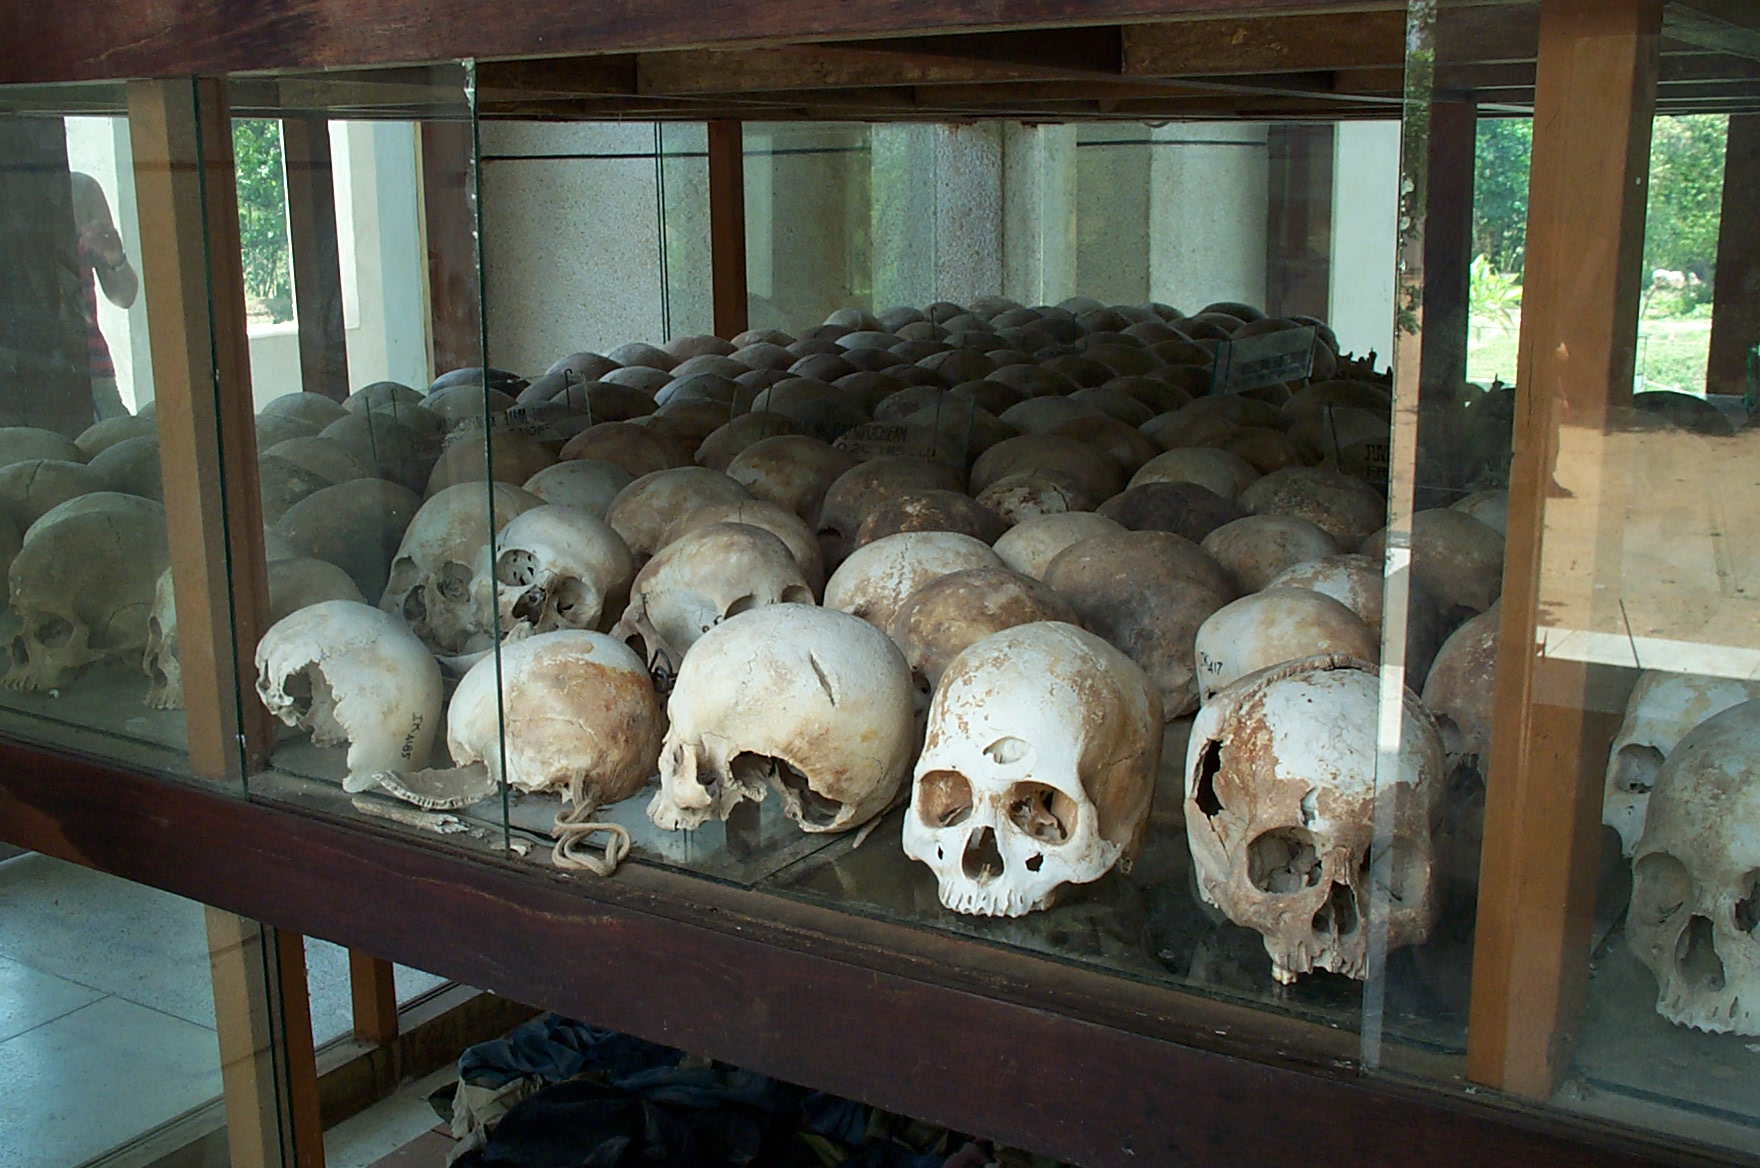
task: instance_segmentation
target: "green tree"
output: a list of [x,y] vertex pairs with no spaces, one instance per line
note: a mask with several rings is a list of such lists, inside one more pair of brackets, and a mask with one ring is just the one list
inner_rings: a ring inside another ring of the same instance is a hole
[[1654,122],[1645,247],[1645,278],[1658,269],[1694,274],[1702,283],[1687,300],[1694,303],[1708,299],[1714,272],[1720,226],[1724,162],[1728,131],[1726,115],[1659,116]]
[[1475,256],[1485,256],[1497,272],[1520,273],[1524,257],[1532,135],[1531,119],[1486,117],[1478,121],[1476,152],[1473,242]]
[[235,119],[233,123],[235,160],[244,281],[247,295],[263,301],[275,322],[292,320],[291,260],[289,251],[283,155],[279,121],[264,119]]

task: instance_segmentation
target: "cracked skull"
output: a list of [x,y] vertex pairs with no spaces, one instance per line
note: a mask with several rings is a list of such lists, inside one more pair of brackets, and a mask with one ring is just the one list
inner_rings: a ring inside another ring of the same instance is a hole
[[1656,774],[1641,835],[1634,850],[1632,898],[1627,918],[1627,937],[1634,953],[1655,975],[1658,987],[1657,1013],[1672,1022],[1710,1032],[1760,1036],[1760,766],[1760,701],[1748,701],[1710,717],[1680,740]]
[[[1375,831],[1378,682],[1373,666],[1346,658],[1318,657],[1281,665],[1241,679],[1202,708],[1192,728],[1186,762],[1186,823],[1200,894],[1232,921],[1262,934],[1276,980],[1284,985],[1317,968],[1359,979],[1366,977],[1371,891],[1370,845]],[[1435,915],[1432,887],[1432,830],[1442,784],[1442,753],[1435,730],[1414,695],[1405,696],[1397,770],[1392,779],[1391,838],[1373,876],[1386,899],[1389,949],[1426,940]]]
[[955,912],[1013,917],[1050,906],[1061,885],[1096,881],[1116,864],[1133,860],[1142,842],[1160,756],[1163,717],[1160,695],[1140,668],[1106,642],[1067,623],[1041,622],[1004,629],[970,645],[948,665],[930,707],[927,734],[903,831],[904,852],[935,871],[941,904]]
[[775,790],[790,818],[808,832],[836,832],[858,827],[890,806],[908,776],[915,739],[910,671],[892,640],[867,622],[841,612],[804,605],[773,605],[734,616],[705,633],[685,658],[667,707],[670,723],[659,761],[660,787],[647,809],[650,819],[665,830],[694,829],[710,819],[724,819],[740,800],[763,800],[767,787]]
[[601,518],[568,506],[542,505],[510,519],[496,539],[495,580],[501,632],[505,642],[560,629],[597,630],[607,607],[624,601],[634,574],[633,559],[619,534]]
[[441,713],[442,684],[439,666],[429,651],[397,618],[365,604],[333,599],[305,607],[276,622],[263,636],[256,649],[257,691],[265,706],[285,724],[309,730],[315,745],[326,747],[347,744],[348,790],[368,789],[379,772],[404,773],[425,767]]

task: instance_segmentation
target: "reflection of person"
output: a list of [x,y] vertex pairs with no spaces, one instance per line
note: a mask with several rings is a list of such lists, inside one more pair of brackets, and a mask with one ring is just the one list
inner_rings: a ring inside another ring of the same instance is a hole
[[72,171],[72,204],[78,237],[76,254],[85,307],[88,358],[92,387],[93,413],[96,420],[125,415],[128,411],[121,400],[110,351],[98,325],[96,287],[100,284],[108,301],[124,309],[132,305],[138,293],[138,277],[129,262],[102,189],[93,176]]

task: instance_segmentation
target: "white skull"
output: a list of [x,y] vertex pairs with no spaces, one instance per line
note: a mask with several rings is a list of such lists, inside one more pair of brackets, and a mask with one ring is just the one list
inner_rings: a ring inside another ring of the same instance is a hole
[[156,584],[143,657],[143,670],[150,680],[143,702],[150,708],[165,710],[183,708],[175,602],[171,570],[168,566],[161,574]]
[[1603,823],[1617,830],[1625,856],[1631,856],[1644,827],[1647,806],[1656,777],[1667,758],[1686,734],[1706,719],[1731,707],[1760,697],[1760,682],[1652,671],[1641,673],[1629,699],[1624,719],[1610,750],[1604,790]]
[[704,635],[685,659],[667,707],[671,724],[660,757],[660,788],[647,809],[650,819],[665,830],[693,829],[711,818],[723,820],[742,799],[762,800],[767,783],[783,799],[785,812],[807,832],[837,832],[857,827],[890,807],[908,775],[915,739],[909,668],[889,638],[868,623],[844,613],[803,605],[778,605],[756,609],[727,620]]
[[664,533],[677,519],[705,503],[748,500],[751,496],[739,483],[720,472],[696,465],[655,471],[641,476],[620,492],[606,513],[606,519],[624,540],[639,565],[661,548]]
[[1476,886],[1483,831],[1485,784],[1492,738],[1495,673],[1501,615],[1497,604],[1492,609],[1461,624],[1440,648],[1423,689],[1423,704],[1434,719],[1442,747],[1446,783],[1443,798],[1443,816],[1435,835],[1438,877],[1470,887]]
[[[1372,667],[1342,658],[1310,658],[1245,677],[1200,710],[1191,731],[1186,761],[1186,827],[1201,896],[1235,923],[1261,932],[1277,982],[1288,984],[1316,967],[1360,979],[1366,977],[1370,868],[1377,785],[1378,679]],[[1403,704],[1400,753],[1395,774],[1380,776],[1394,802],[1392,838],[1376,875],[1387,898],[1389,948],[1421,943],[1434,923],[1431,834],[1442,786],[1441,746],[1428,716],[1408,691]]]
[[256,649],[257,690],[267,709],[287,725],[309,729],[317,746],[348,745],[346,789],[366,790],[380,772],[404,773],[425,767],[441,714],[442,684],[439,666],[429,651],[397,618],[360,602],[333,599],[308,606],[278,620],[263,636]]
[[931,580],[950,573],[975,568],[1003,568],[1001,558],[986,544],[966,534],[937,531],[903,532],[878,539],[853,551],[831,576],[825,588],[825,607],[857,615],[884,632],[907,596]]
[[1322,557],[1294,565],[1273,578],[1267,585],[1267,589],[1284,587],[1309,589],[1328,596],[1350,608],[1378,638],[1382,627],[1384,578],[1382,565],[1366,556],[1355,554]]
[[1016,626],[976,641],[952,660],[936,690],[903,830],[904,851],[936,872],[940,902],[953,911],[990,916],[1018,916],[1049,906],[1063,884],[1093,882],[1119,863],[1133,860],[1142,841],[1160,758],[1163,715],[1159,694],[1141,669],[1104,641],[1069,624],[1046,622]]
[[[561,793],[565,807],[556,817],[554,860],[560,868],[582,867],[608,875],[628,848],[628,832],[620,827],[588,822],[599,808],[633,797],[654,773],[662,735],[663,709],[640,658],[613,638],[587,630],[565,629],[537,633],[500,649],[499,660],[487,656],[465,673],[449,705],[447,739],[453,759],[461,767],[484,767],[493,790],[503,783],[521,791]],[[589,836],[605,830],[612,834],[603,860],[579,850]]]
[[11,645],[12,665],[0,682],[9,689],[41,690],[57,688],[92,663],[114,658],[138,659],[145,645],[158,579],[169,562],[164,507],[148,499],[108,492],[97,492],[72,498],[47,512],[27,530],[8,572],[11,606],[23,626]]
[[799,516],[772,503],[756,500],[702,504],[678,519],[667,529],[662,539],[663,547],[702,527],[715,523],[738,523],[765,529],[780,538],[787,546],[816,597],[821,593],[825,582],[824,566],[821,548],[810,527]]
[[1670,1021],[1710,1032],[1760,1036],[1760,764],[1760,701],[1748,701],[1716,714],[1682,738],[1658,772],[1634,858],[1632,898],[1627,918],[1628,939],[1636,956],[1654,973],[1658,984],[1657,1012]]
[[524,489],[549,503],[574,507],[603,518],[619,492],[633,481],[634,475],[615,463],[583,458],[564,461],[539,472],[525,482]]
[[1010,528],[992,547],[1008,567],[1036,579],[1043,579],[1046,570],[1057,554],[1073,544],[1089,537],[1122,533],[1125,529],[1115,521],[1092,512],[1063,512],[1026,519]]
[[1374,634],[1354,612],[1330,596],[1300,588],[1269,588],[1229,603],[1210,615],[1196,632],[1195,645],[1200,703],[1210,703],[1222,689],[1250,674],[1293,660],[1324,655],[1340,655],[1367,661],[1377,661],[1380,647]]
[[768,530],[744,524],[720,523],[700,528],[661,549],[639,572],[631,586],[629,602],[611,635],[636,651],[645,660],[661,692],[668,691],[691,647],[709,630],[732,616],[767,605],[813,605],[812,592],[786,545]]
[[405,531],[379,606],[386,612],[401,615],[414,635],[436,655],[454,657],[486,650],[493,645],[495,614],[494,576],[490,570],[493,539],[509,521],[543,502],[516,486],[493,482],[493,529],[490,509],[491,493],[481,481],[444,488],[423,504]]
[[1205,487],[1223,498],[1232,500],[1260,477],[1259,472],[1241,456],[1232,452],[1210,447],[1184,447],[1169,451],[1150,460],[1137,471],[1128,484],[1133,487],[1152,482],[1192,482]]
[[[301,557],[271,558],[267,565],[271,624],[299,609],[324,600],[364,600],[348,573],[327,561]],[[172,573],[168,567],[157,583],[143,660],[143,669],[151,681],[143,702],[154,709],[175,709],[184,707]]]
[[597,630],[608,604],[620,604],[627,595],[635,567],[627,546],[610,525],[595,515],[566,506],[540,505],[510,520],[496,538],[495,574],[501,633],[505,642],[560,629]]
[[1387,502],[1381,493],[1362,480],[1320,467],[1288,467],[1264,476],[1239,492],[1239,505],[1256,514],[1286,515],[1306,519],[1325,531],[1344,548],[1355,548],[1386,523]]

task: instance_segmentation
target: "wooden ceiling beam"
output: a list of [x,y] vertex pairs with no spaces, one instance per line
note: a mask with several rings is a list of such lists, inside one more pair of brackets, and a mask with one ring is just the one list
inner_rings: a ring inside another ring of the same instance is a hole
[[1018,64],[837,45],[794,45],[736,50],[696,50],[642,54],[637,60],[635,92],[645,95],[691,95],[709,93],[834,90],[905,85],[1040,81],[1071,77],[1073,70],[1049,65]]
[[1671,39],[1720,53],[1760,60],[1760,7],[1751,0],[1671,0],[1664,9],[1663,32]]
[[1128,75],[1172,77],[1217,74],[1275,73],[1401,65],[1404,60],[1406,15],[1403,10],[1285,16],[1274,20],[1246,18],[1198,20],[1124,26],[1122,33],[1122,71]]

